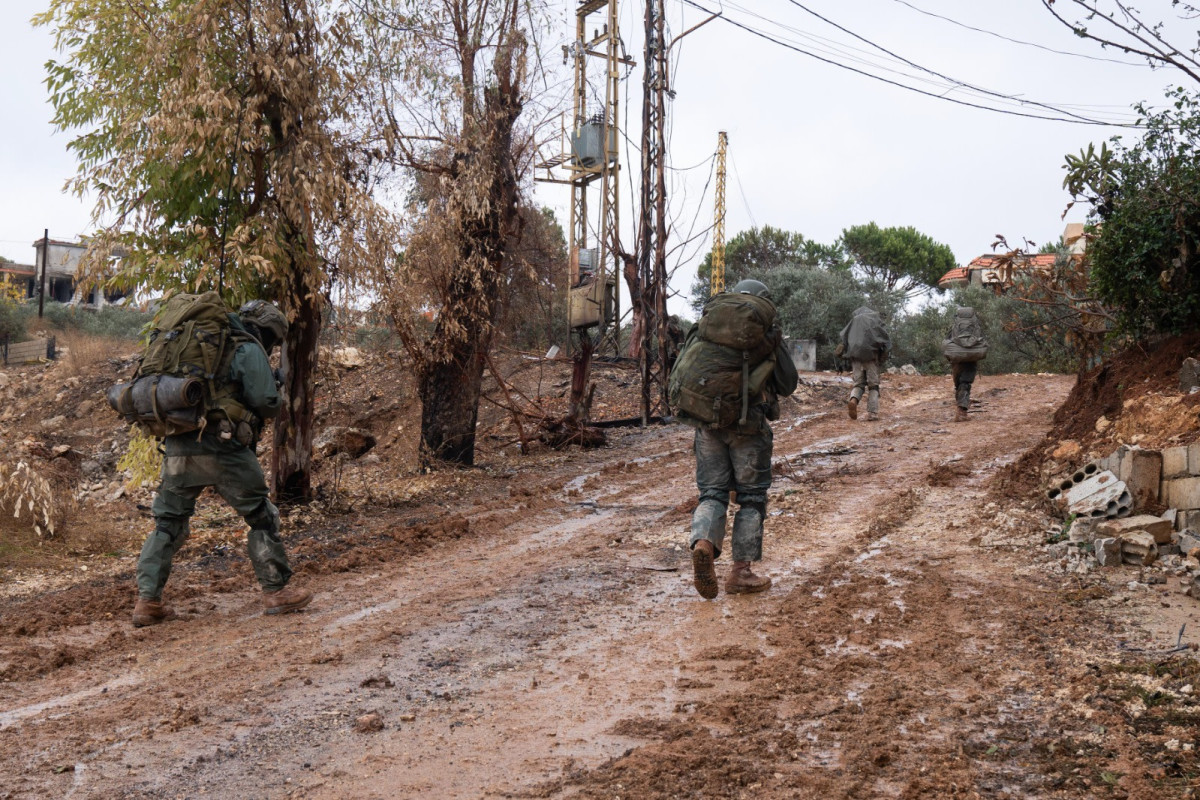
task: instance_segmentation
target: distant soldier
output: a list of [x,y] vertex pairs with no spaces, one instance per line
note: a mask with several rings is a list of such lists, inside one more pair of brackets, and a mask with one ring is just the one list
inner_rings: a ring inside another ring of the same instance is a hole
[[733,520],[732,539],[733,566],[724,583],[727,594],[762,592],[771,586],[771,578],[752,573],[751,564],[761,559],[767,492],[772,482],[771,461],[774,438],[768,420],[779,419],[778,396],[794,393],[798,382],[796,369],[786,348],[767,286],[756,280],[742,280],[728,293],[718,294],[707,303],[700,321],[689,331],[670,380],[671,403],[682,420],[696,427],[694,442],[699,503],[693,515],[690,538],[696,591],[706,599],[716,598],[719,589],[715,566],[725,536],[730,492],[735,492],[739,508]]
[[864,306],[855,310],[850,321],[841,332],[840,343],[841,356],[850,360],[853,388],[847,406],[850,419],[857,419],[859,402],[865,392],[868,398],[868,420],[878,420],[880,385],[880,370],[887,357],[891,344],[880,315],[870,307]]
[[249,302],[235,315],[225,313],[217,295],[210,292],[226,330],[222,337],[227,343],[222,350],[200,430],[165,436],[162,479],[152,506],[156,528],[145,541],[138,561],[136,576],[138,596],[131,621],[138,627],[157,624],[175,617],[173,610],[163,604],[161,595],[170,574],[173,557],[186,540],[197,497],[211,485],[249,524],[247,551],[256,576],[263,589],[264,612],[274,614],[302,609],[312,600],[312,592],[287,586],[292,574],[279,534],[280,516],[271,499],[255,450],[264,422],[278,414],[280,398],[268,358],[271,349],[285,339],[287,321],[276,306],[259,300]]
[[954,382],[956,411],[955,421],[960,422],[967,421],[970,402],[970,393],[977,371],[977,363],[987,357],[988,345],[983,333],[981,323],[975,310],[968,306],[958,306],[943,345],[944,354],[951,364],[951,374]]

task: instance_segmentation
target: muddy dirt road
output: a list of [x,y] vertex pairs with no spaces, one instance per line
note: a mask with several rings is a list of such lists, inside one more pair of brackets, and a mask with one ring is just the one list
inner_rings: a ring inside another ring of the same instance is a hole
[[[689,429],[674,427],[624,433],[602,452],[537,455],[515,474],[481,470],[443,504],[354,516],[336,557],[293,541],[304,582],[319,593],[309,611],[277,618],[260,616],[246,562],[196,553],[168,587],[182,619],[136,632],[127,623],[132,590],[116,580],[2,605],[4,659],[17,666],[0,685],[0,797],[377,798],[572,797],[1156,797],[1165,795],[1134,747],[1088,703],[1086,647],[1112,636],[1113,625],[1095,617],[1085,626],[1028,554],[1045,534],[1033,518],[987,496],[987,479],[1038,439],[1071,383],[1066,377],[980,378],[970,423],[952,424],[949,379],[895,376],[886,387],[882,421],[852,423],[844,417],[841,386],[829,375],[776,424],[776,471],[762,565],[776,583],[766,595],[702,601],[694,592],[684,543],[694,495]],[[432,543],[413,552],[404,544],[415,530]]]

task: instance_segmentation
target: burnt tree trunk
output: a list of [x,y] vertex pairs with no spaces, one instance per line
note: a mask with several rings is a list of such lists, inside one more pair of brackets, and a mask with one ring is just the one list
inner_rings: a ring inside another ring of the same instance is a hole
[[313,422],[315,414],[315,379],[318,362],[318,340],[322,323],[322,295],[314,284],[314,272],[297,265],[293,271],[293,277],[281,299],[283,308],[289,319],[288,335],[282,347],[281,364],[284,383],[281,388],[282,406],[274,427],[272,458],[272,494],[278,504],[303,503],[312,500],[311,465],[313,446]]
[[483,165],[485,177],[477,191],[489,199],[481,204],[476,197],[456,197],[451,200],[462,223],[459,258],[432,335],[435,341],[450,341],[440,358],[428,360],[420,371],[418,392],[422,402],[422,423],[419,456],[422,469],[430,469],[440,462],[468,465],[474,464],[475,434],[484,365],[493,340],[508,261],[508,250],[518,230],[519,182],[513,156],[513,129],[522,107],[517,88],[503,80],[485,92],[483,123],[476,128],[476,144],[454,158],[455,170],[473,170]]

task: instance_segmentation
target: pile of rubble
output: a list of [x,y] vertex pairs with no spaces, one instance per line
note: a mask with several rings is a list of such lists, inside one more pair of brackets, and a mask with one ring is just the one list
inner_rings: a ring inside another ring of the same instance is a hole
[[1066,528],[1052,531],[1053,538],[1064,538],[1048,546],[1065,570],[1083,574],[1098,567],[1135,566],[1142,568],[1140,580],[1145,583],[1165,583],[1168,572],[1183,578],[1189,595],[1200,599],[1200,507],[1200,443],[1155,450],[1123,445],[1106,458],[1093,462],[1058,482],[1046,495],[1072,515]]

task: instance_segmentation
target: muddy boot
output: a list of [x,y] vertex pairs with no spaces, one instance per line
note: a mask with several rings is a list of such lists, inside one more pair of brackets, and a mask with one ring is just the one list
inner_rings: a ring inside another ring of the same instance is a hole
[[286,587],[273,592],[263,592],[263,603],[266,614],[278,614],[301,610],[309,604],[313,596],[311,591]]
[[968,420],[968,413],[967,409],[960,406],[956,406],[955,420],[953,421],[960,422],[964,422]]
[[176,618],[175,612],[169,607],[163,605],[160,598],[149,599],[138,597],[132,616],[133,627],[141,627],[155,625]]
[[867,419],[869,421],[876,421],[880,418],[877,412],[868,412]]
[[715,556],[715,549],[710,541],[702,539],[696,542],[692,550],[692,557],[694,573],[694,584],[698,593],[705,599],[714,599],[718,593],[718,582],[714,566]]
[[847,404],[848,417],[852,420],[856,420],[858,415],[858,405],[859,399],[855,397],[852,397]]
[[751,569],[751,562],[747,561],[733,562],[731,573],[726,577],[725,590],[727,594],[750,593],[755,593],[764,591],[770,587],[772,583],[770,577],[754,574]]

